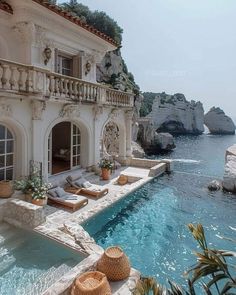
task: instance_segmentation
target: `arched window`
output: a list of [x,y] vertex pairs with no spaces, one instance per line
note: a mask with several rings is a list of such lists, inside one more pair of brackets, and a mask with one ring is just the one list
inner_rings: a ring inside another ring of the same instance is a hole
[[12,134],[8,128],[3,125],[0,124],[0,181],[3,180],[12,180],[14,177],[14,138]]

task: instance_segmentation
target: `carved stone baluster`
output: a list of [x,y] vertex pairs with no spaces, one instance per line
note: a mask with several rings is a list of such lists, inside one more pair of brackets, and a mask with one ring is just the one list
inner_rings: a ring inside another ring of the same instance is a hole
[[26,80],[25,84],[26,86],[26,91],[29,92],[33,91],[33,83],[32,76],[32,72],[31,70],[27,70],[26,75]]
[[9,65],[3,64],[2,63],[2,67],[3,71],[1,80],[2,84],[2,88],[5,89],[10,89],[10,85],[9,80],[8,71]]
[[64,78],[60,78],[59,85],[59,91],[61,98],[63,96],[64,86]]
[[88,99],[87,90],[87,84],[83,84],[83,99],[86,100]]
[[16,72],[17,68],[16,66],[12,66],[11,68],[11,72],[10,81],[9,81],[11,89],[14,90],[16,89],[16,78],[15,80],[16,76]]
[[94,87],[93,100],[96,101],[98,100],[98,87],[96,86]]
[[2,82],[3,70],[2,64],[0,62],[0,88],[3,88]]
[[67,79],[65,79],[64,82],[64,91],[63,91],[65,95],[65,98],[68,97],[68,84],[69,80]]
[[23,76],[24,69],[22,68],[18,68],[19,74],[18,85],[19,91],[24,91],[25,89],[25,85],[24,81]]
[[83,83],[79,83],[78,86],[78,93],[79,101],[82,101],[83,99]]
[[48,96],[52,96],[54,91],[54,81],[55,83],[54,76],[53,75],[49,75],[48,78],[49,80],[48,93],[49,91]]
[[69,85],[69,90],[68,91],[70,99],[72,98],[73,94],[73,81],[71,80],[69,80],[68,85],[69,83],[68,87]]
[[59,98],[60,95],[59,88],[61,82],[61,78],[57,77],[55,77],[55,94],[56,98]]
[[88,87],[89,92],[88,90],[88,95],[90,102],[92,100],[92,96],[93,86],[89,84]]
[[77,100],[78,100],[78,92],[79,94],[78,87],[79,83],[80,82],[76,81],[73,83],[73,87],[74,99]]

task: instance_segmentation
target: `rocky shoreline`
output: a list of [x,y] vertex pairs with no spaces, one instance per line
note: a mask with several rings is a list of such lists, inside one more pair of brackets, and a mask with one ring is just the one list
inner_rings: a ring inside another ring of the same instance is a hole
[[[167,94],[165,92],[159,93],[145,92],[142,94],[139,89],[139,86],[135,83],[133,75],[129,72],[125,63],[122,57],[120,49],[107,53],[100,65],[97,65],[97,81],[101,83],[105,83],[116,89],[135,93],[135,103],[133,119],[133,139],[132,148],[134,157],[143,157],[146,155],[158,154],[171,151],[175,148],[174,135],[201,135],[204,131],[206,125],[212,135],[218,134],[222,135],[235,134],[235,125],[232,119],[225,114],[224,111],[217,107],[212,107],[205,115],[203,105],[200,101],[188,101],[183,94],[177,93],[173,95]],[[114,146],[113,150],[117,149]]]

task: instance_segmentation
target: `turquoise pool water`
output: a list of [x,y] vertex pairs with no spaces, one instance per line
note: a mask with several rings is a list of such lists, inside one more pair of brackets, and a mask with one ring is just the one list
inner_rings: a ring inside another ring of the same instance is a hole
[[49,287],[73,267],[81,261],[83,257],[59,245],[59,244],[44,238],[40,236],[16,229],[6,224],[0,224],[0,295],[39,295]]
[[[98,244],[106,248],[111,245],[119,245],[123,248],[130,258],[133,266],[141,271],[143,275],[156,277],[160,283],[164,283],[169,279],[179,282],[184,282],[182,275],[195,261],[192,251],[197,249],[196,244],[186,226],[189,223],[196,223],[200,222],[205,226],[207,239],[211,242],[211,246],[215,246],[221,248],[230,248],[235,246],[226,241],[219,238],[219,236],[224,236],[231,237],[235,234],[229,226],[236,229],[235,211],[236,213],[236,196],[218,194],[212,195],[207,192],[205,187],[206,183],[205,178],[179,173],[175,173],[169,176],[164,176],[147,184],[118,203],[107,209],[84,224],[85,229],[94,237]],[[191,185],[193,189],[188,191],[185,189]]]
[[223,173],[224,157],[225,146],[229,146],[236,137],[224,137],[200,136],[201,137],[177,138],[178,149],[170,155],[162,156],[175,159],[175,171],[170,175],[165,175],[149,183],[88,221],[84,225],[85,229],[94,237],[98,244],[106,248],[111,245],[119,245],[123,248],[130,258],[133,266],[141,271],[143,275],[155,277],[161,283],[165,284],[167,278],[185,285],[184,271],[190,268],[196,261],[192,252],[198,248],[186,226],[189,223],[200,223],[204,225],[210,246],[220,248],[235,249],[235,245],[219,237],[235,237],[236,231],[236,196],[226,193],[219,192],[210,194],[207,189],[207,185],[215,176],[221,177]]

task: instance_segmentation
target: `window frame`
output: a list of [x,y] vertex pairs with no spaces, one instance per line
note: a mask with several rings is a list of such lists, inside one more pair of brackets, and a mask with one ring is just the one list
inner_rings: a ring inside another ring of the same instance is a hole
[[[0,157],[4,157],[4,164],[1,168],[0,166],[0,171],[3,171],[4,175],[3,179],[0,179],[5,181],[8,180],[14,180],[15,178],[15,159],[16,141],[15,136],[11,129],[7,126],[4,124],[0,123],[0,126],[4,127],[4,138],[2,139],[0,139],[0,143],[3,142],[4,144],[4,153],[2,153],[1,152]],[[11,179],[9,179],[6,177],[8,168],[9,169],[12,169],[12,175]],[[8,142],[11,142],[12,144],[12,152],[7,152],[7,146]],[[7,156],[12,156],[12,165],[7,165]],[[7,134],[10,133],[11,137],[12,138],[8,138]]]
[[[61,51],[56,50],[55,67],[56,72],[62,75],[69,76],[73,76],[73,56],[68,54]],[[70,68],[63,68],[62,62],[63,64],[63,58],[68,60],[70,63]],[[66,70],[70,71],[70,73],[68,74],[63,73],[63,69]]]

